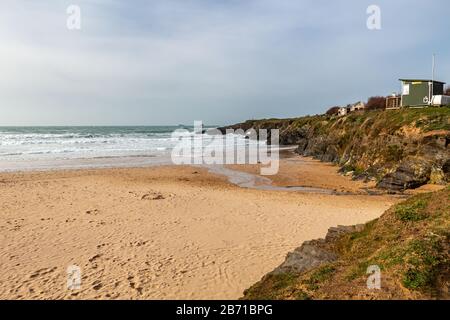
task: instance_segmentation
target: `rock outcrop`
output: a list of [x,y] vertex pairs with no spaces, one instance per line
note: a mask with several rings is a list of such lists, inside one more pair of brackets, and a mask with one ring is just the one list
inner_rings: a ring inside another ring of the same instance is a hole
[[394,190],[414,189],[422,185],[427,183],[431,178],[432,162],[423,158],[414,158],[408,159],[401,161],[398,167],[394,172],[386,174],[382,179],[377,185],[380,188]]
[[444,184],[450,182],[450,108],[425,108],[423,109],[413,109],[378,111],[361,113],[354,113],[343,117],[317,116],[311,116],[293,119],[253,120],[219,129],[223,132],[227,129],[242,129],[246,131],[252,128],[256,130],[263,129],[278,129],[280,133],[280,145],[297,145],[297,153],[306,156],[310,156],[323,161],[336,163],[341,166],[341,172],[352,172],[355,178],[376,179],[379,188],[397,191],[418,187],[429,182]]
[[355,232],[363,229],[364,225],[357,225],[355,226],[343,226],[333,227],[329,229],[325,239],[319,239],[305,242],[299,247],[292,252],[289,252],[284,262],[269,274],[277,275],[282,274],[296,274],[306,272],[322,265],[335,261],[338,257],[329,247],[331,243],[345,233]]

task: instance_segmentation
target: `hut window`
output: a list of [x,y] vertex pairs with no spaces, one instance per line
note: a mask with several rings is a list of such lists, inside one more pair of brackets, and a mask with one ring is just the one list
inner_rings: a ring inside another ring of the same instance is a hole
[[401,94],[405,95],[409,95],[410,89],[410,85],[408,84],[404,84],[403,87],[403,93]]

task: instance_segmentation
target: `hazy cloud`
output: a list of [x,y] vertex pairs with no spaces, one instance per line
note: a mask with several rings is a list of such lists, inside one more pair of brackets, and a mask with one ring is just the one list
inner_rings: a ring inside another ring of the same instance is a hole
[[[352,102],[377,94],[388,94],[398,89],[398,77],[430,77],[431,53],[438,54],[438,78],[450,81],[449,46],[446,35],[450,23],[446,16],[448,1],[423,2],[419,1],[314,1],[284,0],[223,1],[191,0],[120,1],[115,0],[77,1],[6,1],[0,3],[0,97],[0,125],[20,125],[157,124],[192,123],[195,118],[211,124],[220,124],[261,117],[286,117],[323,112],[328,106]],[[381,6],[382,30],[371,31],[366,28],[366,9],[371,3]],[[71,31],[66,28],[66,8],[73,3],[81,7],[81,31]]]

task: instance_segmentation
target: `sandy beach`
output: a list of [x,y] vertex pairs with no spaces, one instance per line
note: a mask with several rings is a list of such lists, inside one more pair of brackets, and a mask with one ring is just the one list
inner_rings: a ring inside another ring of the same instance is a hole
[[[366,185],[339,175],[336,167],[305,159],[284,159],[281,164],[280,175],[273,177],[274,184],[304,186],[346,191],[353,194],[341,195],[242,188],[229,182],[225,176],[210,173],[204,168],[185,166],[157,166],[145,168],[133,168],[7,173],[0,174],[0,241],[2,249],[0,255],[0,299],[238,299],[244,290],[282,262],[286,254],[306,240],[323,237],[329,227],[367,222],[379,216],[398,199],[388,195],[370,196],[359,191]],[[83,275],[80,290],[67,290],[67,268],[71,265],[79,266]],[[234,168],[253,173],[255,166]]]

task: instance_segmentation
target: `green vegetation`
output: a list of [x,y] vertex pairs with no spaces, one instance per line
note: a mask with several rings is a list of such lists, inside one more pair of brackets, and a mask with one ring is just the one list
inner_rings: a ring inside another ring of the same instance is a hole
[[380,120],[385,121],[386,125],[391,128],[397,130],[404,126],[411,126],[422,129],[425,133],[434,130],[450,130],[450,108],[429,107],[429,108],[414,109],[408,108],[397,110],[387,110],[380,115]]
[[358,131],[364,131],[361,133],[370,133],[374,137],[382,133],[393,133],[405,126],[419,128],[424,132],[428,132],[434,130],[450,130],[450,108],[444,107],[430,107],[426,108],[418,109],[407,108],[396,110],[377,110],[362,112],[355,112],[343,117],[324,115],[307,116],[298,118],[250,120],[238,125],[244,129],[253,128],[265,128],[267,129],[276,128],[288,131],[294,131],[303,128],[311,128],[317,133],[321,133],[328,132],[330,128],[339,129],[344,129],[343,131],[352,135],[358,134]]
[[407,269],[403,273],[403,278],[402,280],[403,284],[406,288],[418,290],[419,289],[424,289],[432,286],[438,274],[439,267],[449,262],[442,251],[443,249],[442,244],[438,236],[434,236],[426,239],[416,240],[410,241],[406,254],[406,261],[408,265]]
[[303,282],[307,287],[310,290],[315,290],[319,288],[319,284],[324,282],[325,281],[330,279],[336,270],[332,265],[326,265],[321,267],[320,267],[312,273],[310,277]]
[[408,108],[396,110],[377,110],[362,112],[355,112],[343,117],[324,115],[307,116],[298,118],[250,120],[236,126],[245,129],[253,128],[280,129],[282,133],[287,134],[297,131],[300,129],[305,130],[311,129],[313,133],[318,134],[330,133],[331,129],[342,132],[342,134],[334,138],[347,140],[352,137],[358,136],[365,137],[369,134],[370,137],[376,137],[382,133],[387,134],[393,134],[403,127],[414,127],[426,132],[434,130],[450,130],[450,108],[442,107],[430,107],[421,109],[414,109]]
[[428,199],[422,198],[414,199],[398,205],[394,209],[395,213],[398,218],[403,221],[418,221],[426,218],[426,214],[425,210],[428,203]]
[[367,223],[361,231],[346,234],[329,244],[329,248],[341,257],[335,262],[326,264],[302,274],[295,275],[291,274],[285,279],[281,275],[265,278],[245,293],[244,299],[270,298],[275,299],[292,299],[303,298],[320,299],[324,298],[341,299],[364,297],[366,293],[367,268],[371,265],[378,265],[382,273],[382,290],[371,291],[370,297],[384,299],[408,299],[412,297],[422,299],[437,298],[450,299],[447,284],[450,278],[450,185],[440,191],[416,195],[405,201],[394,206],[383,214],[380,218]]
[[386,273],[400,279],[405,288],[415,290],[425,290],[434,286],[438,275],[446,266],[449,253],[444,249],[449,240],[448,233],[450,229],[450,186],[442,191],[435,193],[419,194],[395,206],[384,214],[380,219],[372,221],[366,225],[363,231],[346,235],[339,240],[336,247],[347,262],[347,279],[354,280],[365,276],[366,269],[370,265],[377,265]]
[[272,300],[277,299],[280,295],[285,294],[285,289],[291,295],[295,295],[297,299],[303,300],[308,299],[308,295],[304,291],[300,290],[296,290],[292,288],[297,281],[299,276],[294,274],[288,274],[270,274],[265,276],[261,286],[253,287],[249,288],[244,292],[246,299],[261,300]]

